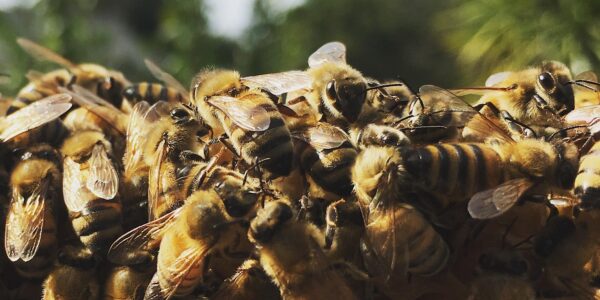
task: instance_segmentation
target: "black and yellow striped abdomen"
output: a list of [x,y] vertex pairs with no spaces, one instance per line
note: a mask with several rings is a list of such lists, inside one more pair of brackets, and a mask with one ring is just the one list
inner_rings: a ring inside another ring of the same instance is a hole
[[263,161],[260,165],[265,172],[265,177],[270,178],[275,178],[288,175],[291,171],[293,158],[293,146],[290,132],[276,107],[268,97],[258,93],[250,93],[239,98],[239,101],[251,101],[252,103],[265,109],[269,115],[270,119],[270,124],[268,129],[261,132],[244,130],[236,125],[227,118],[221,118],[221,122],[233,145],[241,156],[247,163],[252,164],[259,161]]
[[600,142],[596,142],[587,154],[581,157],[577,176],[576,177],[574,187],[574,193],[580,200],[582,208],[596,208],[600,207]]
[[484,144],[464,143],[449,143],[445,144],[437,144],[409,149],[402,152],[404,166],[418,186],[430,192],[446,195],[448,199],[454,199],[460,201],[469,197],[476,193],[496,186],[503,182],[505,178],[499,155],[490,147]]
[[39,143],[46,143],[56,147],[62,144],[63,140],[69,135],[69,131],[60,119],[57,119],[39,127],[30,130],[19,135],[7,142],[8,146],[13,149],[19,148],[23,149]]
[[348,141],[337,148],[319,151],[309,146],[304,147],[300,156],[300,163],[305,173],[309,176],[322,188],[328,192],[334,193],[342,197],[350,195],[353,187],[351,175],[351,171],[358,152]]
[[104,255],[110,246],[122,233],[121,205],[118,200],[107,200],[99,198],[95,198],[89,200],[85,210],[79,213],[70,213],[71,222],[74,230],[83,244],[93,252],[99,254]]
[[73,77],[66,69],[59,69],[44,74],[39,78],[29,83],[20,90],[6,113],[8,115],[32,103],[41,99],[58,93],[58,87],[60,86],[64,87],[71,83]]
[[139,82],[132,85],[128,87],[123,90],[122,95],[124,97],[132,103],[136,103],[142,101],[146,101],[150,103],[155,103],[159,101],[166,101],[172,103],[181,103],[183,99],[183,95],[180,94],[176,89],[172,88],[160,83],[143,82]]

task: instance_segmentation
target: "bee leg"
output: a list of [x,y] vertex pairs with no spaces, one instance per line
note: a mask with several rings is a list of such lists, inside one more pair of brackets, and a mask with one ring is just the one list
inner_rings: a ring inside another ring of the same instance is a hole
[[225,134],[223,134],[217,138],[217,142],[219,142],[223,144],[227,149],[237,157],[241,157],[241,154],[237,152],[237,151],[233,145],[229,142],[229,137]]

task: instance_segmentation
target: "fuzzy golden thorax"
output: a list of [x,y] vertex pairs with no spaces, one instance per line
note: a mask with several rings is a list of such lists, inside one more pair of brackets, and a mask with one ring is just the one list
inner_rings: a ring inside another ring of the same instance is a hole
[[82,131],[76,132],[67,138],[63,143],[60,150],[63,156],[72,158],[76,163],[81,163],[89,158],[95,145],[100,144],[102,145],[107,153],[112,153],[112,146],[106,139],[103,133],[98,131],[93,131]]
[[205,101],[205,98],[216,95],[230,95],[242,89],[239,72],[231,70],[217,69],[208,69],[196,75],[192,82],[191,93],[191,97],[196,103],[200,101]]

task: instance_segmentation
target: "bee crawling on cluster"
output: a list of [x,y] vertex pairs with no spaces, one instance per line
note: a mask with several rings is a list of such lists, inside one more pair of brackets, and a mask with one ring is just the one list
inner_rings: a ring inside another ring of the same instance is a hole
[[[574,77],[565,64],[551,60],[526,69],[492,74],[484,86],[448,89],[426,84],[415,90],[398,80],[375,79],[362,74],[347,62],[345,44],[328,42],[307,58],[307,69],[246,76],[234,70],[204,69],[189,81],[189,89],[149,59],[144,62],[158,82],[130,83],[122,73],[96,64],[77,64],[44,47],[26,39],[17,39],[20,46],[36,58],[51,61],[64,68],[43,74],[32,70],[26,75],[30,82],[13,98],[0,99],[7,110],[0,118],[0,203],[5,207],[0,269],[0,298],[85,299],[410,299],[600,298],[600,140],[600,85],[591,70]],[[472,105],[460,98],[470,93],[481,97]]]

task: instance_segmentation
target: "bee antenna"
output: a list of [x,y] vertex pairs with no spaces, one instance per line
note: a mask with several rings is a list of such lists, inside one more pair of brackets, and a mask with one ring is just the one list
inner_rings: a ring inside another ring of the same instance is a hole
[[588,80],[580,79],[576,80],[567,82],[567,84],[577,85],[582,87],[586,88],[595,92],[599,92],[599,90],[590,86],[589,85],[589,84],[593,85],[600,86],[600,83]]
[[388,87],[400,86],[404,86],[404,84],[402,83],[391,83],[389,84],[383,84],[366,88],[365,91],[376,89],[378,89]]
[[551,134],[546,140],[549,141],[553,140],[554,138],[560,134],[562,136],[566,131],[574,129],[582,128],[586,128],[589,126],[583,125],[576,125],[574,126],[566,127],[559,130]]

